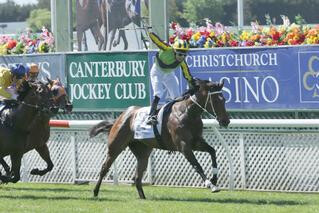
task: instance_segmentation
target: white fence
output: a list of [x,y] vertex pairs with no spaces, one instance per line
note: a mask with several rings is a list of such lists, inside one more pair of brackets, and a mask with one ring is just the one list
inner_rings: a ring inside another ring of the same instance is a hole
[[[219,169],[219,176],[218,185],[223,188],[287,191],[319,192],[319,119],[232,119],[228,129],[218,129],[216,120],[204,120],[204,137],[210,145],[216,149]],[[106,157],[106,135],[102,134],[92,139],[88,136],[88,127],[99,121],[70,121],[62,125],[69,129],[52,128],[49,144],[52,159],[55,165],[54,170],[42,177],[28,175],[33,168],[46,166],[34,150],[25,155],[23,161],[22,176],[24,181],[39,182],[67,182],[71,183],[77,181],[96,181],[101,167]],[[148,169],[144,177],[144,182],[149,182],[156,185],[204,187],[202,180],[180,153],[169,154],[166,150],[154,150],[150,158]],[[135,174],[136,160],[132,153],[127,148],[118,158],[104,181],[131,182]],[[211,162],[210,157],[207,153],[195,152],[197,158],[207,175],[211,177]]]

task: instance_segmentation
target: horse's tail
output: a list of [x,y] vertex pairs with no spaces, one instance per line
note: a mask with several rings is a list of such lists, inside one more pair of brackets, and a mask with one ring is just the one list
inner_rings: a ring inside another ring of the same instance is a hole
[[97,135],[102,132],[108,133],[113,125],[113,123],[115,122],[106,120],[104,121],[103,121],[97,124],[90,129],[89,134],[91,138],[96,136]]

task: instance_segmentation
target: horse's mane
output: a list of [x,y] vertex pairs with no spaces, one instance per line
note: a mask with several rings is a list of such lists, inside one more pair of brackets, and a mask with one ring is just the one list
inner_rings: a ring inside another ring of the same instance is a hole
[[46,85],[43,82],[39,81],[32,81],[24,80],[21,84],[17,91],[18,95],[18,96],[17,100],[20,101],[24,100],[24,99],[28,93],[29,91],[32,87],[31,85],[37,85],[38,87],[42,87]]
[[[181,97],[176,98],[176,100],[184,100],[195,94],[199,89],[199,81],[205,81],[207,83],[211,81],[207,80],[203,80],[196,78],[195,77],[195,81],[193,86],[191,87],[180,96]],[[217,82],[213,82],[214,86],[219,86],[219,83]]]

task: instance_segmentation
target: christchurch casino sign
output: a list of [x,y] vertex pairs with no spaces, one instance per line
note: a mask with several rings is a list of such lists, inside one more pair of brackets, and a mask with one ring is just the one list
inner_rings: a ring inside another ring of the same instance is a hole
[[[319,109],[319,46],[301,46],[299,47],[258,48],[241,48],[223,49],[201,50],[191,51],[186,60],[193,75],[199,78],[225,82],[224,92],[228,109],[269,110]],[[186,84],[182,76],[179,76],[182,83],[181,88],[182,92],[186,87]]]

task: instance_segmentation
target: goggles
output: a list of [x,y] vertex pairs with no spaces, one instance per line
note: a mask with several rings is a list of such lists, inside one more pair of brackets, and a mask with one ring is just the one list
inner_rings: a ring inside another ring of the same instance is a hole
[[187,53],[185,52],[176,52],[176,56],[185,57],[186,57]]

